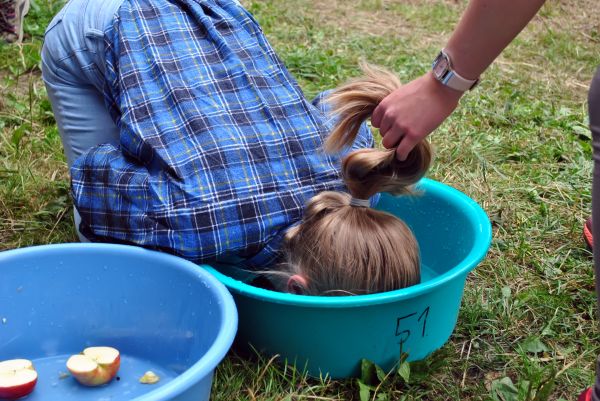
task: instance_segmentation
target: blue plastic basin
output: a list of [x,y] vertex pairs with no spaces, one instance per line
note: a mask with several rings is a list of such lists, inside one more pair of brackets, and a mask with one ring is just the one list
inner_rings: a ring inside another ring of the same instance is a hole
[[383,195],[377,207],[403,219],[412,229],[420,245],[422,261],[422,283],[411,287],[389,292],[356,296],[326,297],[302,296],[271,291],[246,284],[249,279],[222,274],[224,270],[207,267],[234,295],[240,318],[237,343],[250,344],[256,349],[270,355],[278,354],[284,359],[313,376],[328,375],[334,378],[352,377],[359,373],[360,360],[364,358],[374,362],[386,369],[391,369],[399,360],[401,353],[407,353],[410,360],[419,360],[442,346],[449,338],[455,327],[467,275],[485,256],[491,240],[491,228],[489,220],[479,205],[461,192],[435,181],[424,179],[419,183],[420,197],[396,197]]
[[[194,264],[170,255],[122,245],[96,244],[62,244],[36,247],[0,252],[0,360],[19,358],[31,359],[38,372],[38,384],[27,401],[108,401],[209,400],[213,372],[228,350],[236,333],[237,313],[233,300],[226,288],[211,275]],[[116,379],[103,387],[91,388],[81,386],[71,377],[65,377],[67,358],[87,347],[97,345],[113,346],[121,352],[121,368]],[[140,384],[139,379],[149,369],[160,375],[160,381],[153,385]]]

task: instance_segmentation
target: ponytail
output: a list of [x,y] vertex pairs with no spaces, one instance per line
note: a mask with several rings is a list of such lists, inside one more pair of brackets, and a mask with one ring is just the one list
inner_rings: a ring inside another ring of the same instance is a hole
[[394,73],[379,67],[374,66],[364,63],[360,64],[363,76],[352,79],[329,94],[326,101],[332,105],[332,114],[338,118],[336,125],[325,142],[324,147],[327,152],[336,152],[346,146],[350,146],[354,141],[361,125],[372,113],[380,102],[396,89],[400,87],[401,83]]
[[[380,192],[399,194],[410,193],[410,187],[423,177],[431,163],[432,153],[428,142],[422,140],[409,154],[405,161],[396,160],[395,150],[362,149],[354,151],[342,160],[342,175],[350,194],[334,192],[323,192],[312,198],[307,204],[303,221],[286,234],[285,249],[288,259],[286,266],[290,275],[302,274],[308,283],[304,293],[313,295],[381,292],[409,286],[420,282],[420,265],[418,245],[410,229],[401,220],[390,214],[370,208],[351,206],[351,198],[367,199]],[[362,64],[363,76],[352,80],[333,91],[326,100],[332,105],[332,112],[338,119],[333,131],[324,143],[324,149],[328,152],[337,152],[353,144],[362,123],[369,117],[380,102],[402,84],[394,74],[381,68]]]
[[[423,140],[410,152],[405,161],[401,161],[396,158],[395,149],[380,150],[376,149],[363,149],[352,152],[343,161],[342,172],[346,185],[353,196],[363,199],[367,199],[378,192],[388,192],[394,194],[401,194],[409,192],[409,186],[415,183],[424,176],[430,165],[432,158],[431,149],[427,141]],[[401,86],[399,79],[390,71],[363,63],[361,66],[364,76],[354,79],[333,91],[327,100],[332,105],[332,113],[340,117],[331,134],[325,142],[324,147],[327,152],[335,152],[352,144],[355,140],[361,124],[369,117],[380,102],[393,91]]]

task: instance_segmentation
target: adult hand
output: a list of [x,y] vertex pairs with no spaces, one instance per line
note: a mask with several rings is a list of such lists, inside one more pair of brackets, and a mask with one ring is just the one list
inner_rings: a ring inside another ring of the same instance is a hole
[[396,157],[400,160],[405,160],[413,147],[433,131],[452,113],[457,106],[462,93],[446,86],[437,81],[429,71],[424,75],[402,86],[383,99],[373,112],[371,120],[373,126],[379,129],[383,139],[383,146],[387,148],[396,147]]

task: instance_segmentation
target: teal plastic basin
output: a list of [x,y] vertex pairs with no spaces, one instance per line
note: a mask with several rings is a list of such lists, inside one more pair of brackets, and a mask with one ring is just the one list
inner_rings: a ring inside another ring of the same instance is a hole
[[386,369],[394,368],[402,353],[407,353],[410,360],[419,360],[444,345],[452,333],[456,324],[467,275],[485,257],[491,241],[491,226],[488,218],[479,205],[464,194],[448,186],[429,179],[424,179],[417,185],[422,194],[415,197],[382,195],[377,207],[403,219],[413,231],[420,245],[422,264],[422,283],[408,288],[369,295],[330,297],[305,296],[276,292],[249,285],[243,278],[226,275],[210,266],[206,266],[233,294],[239,313],[239,326],[236,343],[251,346],[268,355],[280,355],[282,359],[316,377],[328,375],[333,378],[344,378],[358,375],[361,358],[365,358]]

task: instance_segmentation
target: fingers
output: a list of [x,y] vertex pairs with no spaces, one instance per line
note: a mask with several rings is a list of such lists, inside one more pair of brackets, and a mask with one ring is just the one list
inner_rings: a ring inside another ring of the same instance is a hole
[[386,148],[394,145],[387,146],[386,144],[390,142],[394,138],[385,139],[388,132],[392,127],[394,123],[394,119],[390,117],[391,113],[387,109],[383,101],[382,101],[374,110],[371,116],[371,125],[374,127],[379,129],[379,133],[383,140],[382,142]]
[[388,117],[384,116],[380,124],[379,131],[380,135],[384,140],[388,134],[393,128],[395,122],[393,118]]
[[[388,132],[392,129],[395,123],[394,113],[389,110],[386,106],[383,100],[376,108],[373,112],[371,119],[372,126],[379,129],[379,133],[384,140],[383,143],[386,148],[392,146],[399,140],[399,136],[394,135],[390,138],[386,140],[386,136],[388,136]],[[386,144],[391,143],[388,145]]]
[[394,126],[386,132],[385,135],[383,134],[382,144],[385,148],[389,149],[397,146],[401,140],[404,134],[402,130],[398,126]]
[[[382,139],[382,145],[388,149],[396,148],[396,156],[398,160],[405,161],[410,151],[427,135],[417,135],[414,131],[422,131],[419,123],[413,119],[405,117],[415,115],[413,108],[400,107],[406,104],[406,99],[400,98],[400,102],[397,101],[398,96],[403,94],[397,90],[383,99],[373,111],[371,118],[371,123],[373,127],[378,128]],[[427,115],[421,118],[427,119]]]
[[408,155],[421,139],[417,137],[405,135],[400,142],[396,150],[396,158],[401,161],[405,161]]
[[400,161],[404,161],[410,152],[422,138],[421,136],[417,135],[412,131],[402,125],[397,121],[398,119],[388,115],[392,113],[384,113],[383,117],[379,116],[380,120],[378,122],[380,133],[382,137],[382,144],[386,149],[396,148],[396,156]]
[[371,120],[372,126],[376,128],[380,128],[381,127],[381,123],[383,116],[385,113],[385,107],[381,101],[379,104],[374,110],[371,116]]
[[408,155],[421,139],[419,136],[414,135],[404,132],[404,130],[396,126],[388,131],[382,142],[383,146],[388,149],[396,148],[396,158],[401,161],[405,161]]

